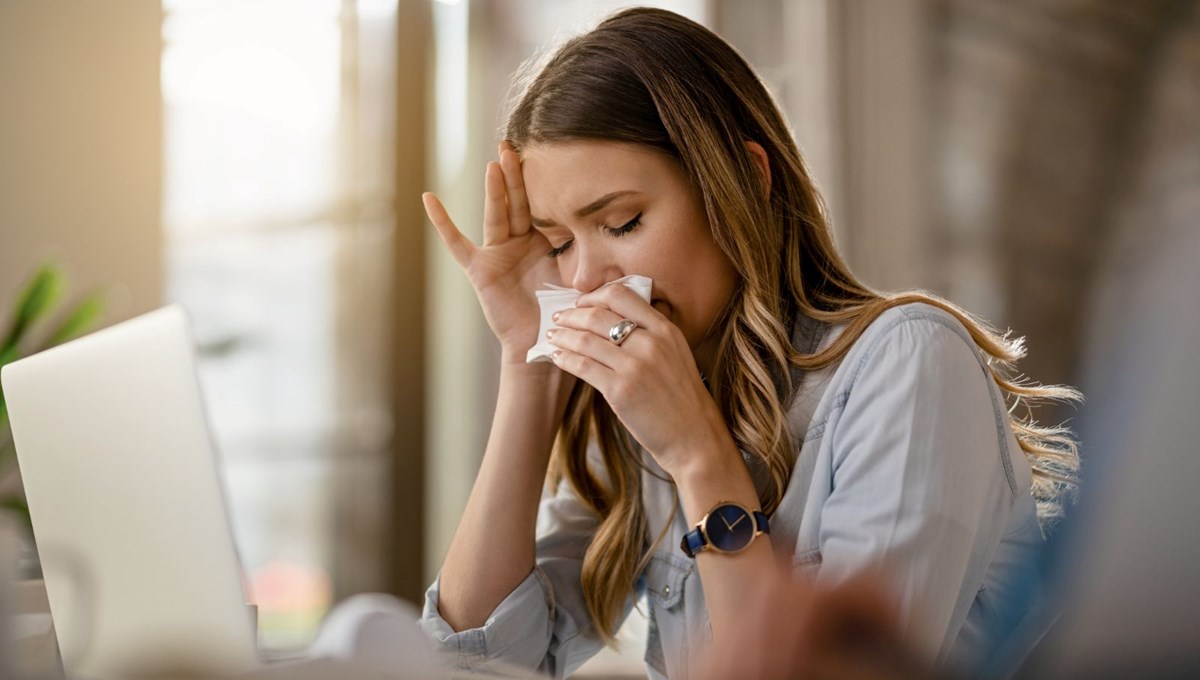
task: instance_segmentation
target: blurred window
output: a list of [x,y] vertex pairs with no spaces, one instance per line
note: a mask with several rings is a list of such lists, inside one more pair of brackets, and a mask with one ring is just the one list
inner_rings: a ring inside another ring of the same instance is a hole
[[391,210],[395,0],[164,0],[162,83],[164,114],[164,215],[167,297],[188,307],[196,327],[209,417],[221,452],[237,543],[260,610],[260,644],[275,649],[304,645],[337,593],[383,588],[380,530],[385,518],[390,418],[380,363],[386,361],[388,268],[393,222]]

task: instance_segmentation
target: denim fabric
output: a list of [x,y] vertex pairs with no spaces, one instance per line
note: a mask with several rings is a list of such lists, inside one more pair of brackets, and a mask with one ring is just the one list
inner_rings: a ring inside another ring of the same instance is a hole
[[[970,658],[995,632],[997,605],[1014,589],[1014,578],[1043,541],[1030,491],[1031,470],[1011,431],[1002,395],[987,373],[984,358],[960,323],[942,310],[920,303],[890,309],[872,323],[840,362],[820,371],[801,374],[787,417],[799,450],[784,498],[771,518],[770,540],[777,555],[791,560],[795,570],[830,585],[867,572],[886,587],[896,602],[905,633],[929,659],[952,664]],[[538,518],[537,568],[498,606],[482,628],[455,632],[438,616],[438,582],[428,589],[421,624],[464,670],[485,668],[491,660],[517,665],[565,678],[602,647],[590,625],[579,582],[580,564],[597,522],[565,485],[544,497]],[[642,494],[652,536],[670,524],[625,605],[626,614],[643,594],[651,623],[645,658],[650,678],[689,676],[688,662],[712,640],[699,572],[679,548],[680,539],[699,518],[685,518],[669,479],[648,455]],[[842,329],[798,324],[795,345],[804,352],[829,345]],[[760,492],[768,477],[765,470],[747,455],[746,464]]]

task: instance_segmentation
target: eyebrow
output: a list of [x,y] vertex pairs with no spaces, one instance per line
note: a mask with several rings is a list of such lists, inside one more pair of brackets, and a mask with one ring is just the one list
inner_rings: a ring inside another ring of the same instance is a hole
[[[605,207],[616,199],[628,195],[640,194],[641,192],[634,190],[622,190],[609,193],[576,210],[574,214],[576,218],[584,218],[597,212]],[[538,218],[531,216],[531,222],[534,227],[541,228],[546,228],[560,226],[552,220]]]

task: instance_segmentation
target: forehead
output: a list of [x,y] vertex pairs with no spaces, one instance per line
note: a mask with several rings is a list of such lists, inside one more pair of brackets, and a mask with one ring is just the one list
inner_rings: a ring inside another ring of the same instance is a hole
[[523,178],[532,213],[537,216],[553,217],[557,214],[572,211],[610,192],[628,190],[647,192],[664,189],[682,178],[682,173],[672,158],[657,150],[624,143],[589,141],[574,141],[534,145],[521,152]]

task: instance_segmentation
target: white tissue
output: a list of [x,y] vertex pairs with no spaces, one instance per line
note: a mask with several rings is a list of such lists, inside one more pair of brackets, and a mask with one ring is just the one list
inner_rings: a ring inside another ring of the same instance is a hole
[[[537,343],[527,352],[527,363],[552,361],[550,356],[557,348],[546,339],[546,331],[556,327],[552,319],[554,313],[564,309],[573,308],[582,293],[574,289],[544,283],[546,288],[535,292],[541,312],[540,324]],[[601,287],[619,284],[624,285],[632,290],[648,303],[651,301],[652,281],[648,276],[630,275],[604,284]]]

